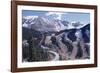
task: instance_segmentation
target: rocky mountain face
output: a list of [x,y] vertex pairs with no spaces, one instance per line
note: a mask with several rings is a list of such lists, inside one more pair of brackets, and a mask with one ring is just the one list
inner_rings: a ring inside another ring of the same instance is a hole
[[88,24],[83,24],[79,22],[71,22],[59,20],[50,20],[44,17],[33,17],[35,16],[31,17],[33,16],[30,17],[26,16],[28,17],[23,17],[22,22],[23,27],[25,27],[31,29],[32,29],[43,32],[58,32],[62,30],[71,29],[79,29],[87,25]]
[[23,61],[29,61],[27,62],[36,61],[40,61],[61,60],[65,60],[82,59],[89,59],[90,57],[90,52],[89,54],[90,47],[89,42],[90,44],[90,24],[82,24],[79,22],[71,22],[59,20],[52,20],[52,21],[44,17],[36,17],[32,16],[30,17],[23,17],[22,22],[22,34],[23,44],[22,42],[23,48]]

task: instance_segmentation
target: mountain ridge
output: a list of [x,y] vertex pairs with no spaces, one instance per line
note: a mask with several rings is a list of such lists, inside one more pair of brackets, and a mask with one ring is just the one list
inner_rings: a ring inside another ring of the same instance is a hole
[[52,31],[57,32],[68,29],[78,29],[82,28],[87,25],[89,24],[83,24],[80,22],[71,22],[60,20],[52,20],[52,21],[44,17],[38,17],[40,16],[36,17],[32,17],[28,18],[30,17],[25,17],[21,20],[23,20],[22,24],[24,28],[25,27],[31,29],[38,30],[36,31],[50,32]]

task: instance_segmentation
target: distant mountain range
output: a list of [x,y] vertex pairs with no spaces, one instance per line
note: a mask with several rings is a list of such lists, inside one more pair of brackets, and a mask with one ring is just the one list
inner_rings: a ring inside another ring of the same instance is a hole
[[83,24],[80,22],[71,22],[60,20],[50,20],[44,17],[34,16],[25,16],[27,17],[23,17],[22,20],[22,26],[30,29],[33,29],[37,31],[46,32],[58,32],[63,30],[74,29],[78,29],[82,28],[88,24]]
[[[67,34],[63,32],[70,32],[68,36],[72,41],[74,41],[76,37],[75,35],[76,31],[81,30],[82,36],[84,37],[84,41],[87,42],[89,42],[90,32],[90,24],[82,24],[79,22],[72,22],[57,20],[52,20],[52,21],[43,17],[33,16],[26,16],[28,17],[23,17],[22,22],[23,20],[22,24],[23,22],[22,27],[23,25],[22,34],[23,32],[22,36],[23,34],[23,39],[27,39],[28,41],[29,37],[33,36],[34,37],[39,37],[40,36],[41,37],[43,33],[47,33],[45,34],[51,36],[52,33],[56,33],[54,34],[58,35],[62,33]],[[79,33],[78,35],[80,35]]]

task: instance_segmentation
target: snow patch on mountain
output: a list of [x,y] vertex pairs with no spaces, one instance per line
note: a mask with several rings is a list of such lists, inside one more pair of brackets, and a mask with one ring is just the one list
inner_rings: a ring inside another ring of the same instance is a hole
[[59,20],[58,19],[56,20],[49,20],[49,19],[45,17],[33,16],[25,16],[27,17],[23,17],[22,21],[23,20],[22,24],[23,23],[22,25],[24,25],[22,26],[30,29],[33,29],[38,31],[49,32],[58,32],[62,30],[71,29],[79,29],[85,26],[86,25],[88,24],[83,24],[80,22],[71,22]]

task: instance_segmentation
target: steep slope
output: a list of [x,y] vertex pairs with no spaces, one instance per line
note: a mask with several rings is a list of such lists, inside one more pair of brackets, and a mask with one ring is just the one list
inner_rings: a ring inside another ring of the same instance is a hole
[[25,27],[31,29],[32,29],[43,32],[57,32],[68,29],[68,30],[71,29],[79,29],[85,26],[86,25],[88,24],[83,24],[79,22],[71,22],[60,20],[49,20],[49,19],[45,17],[41,17],[37,16],[38,17],[34,16],[26,16],[28,17],[24,17],[22,20],[23,22],[22,23],[23,27]]

